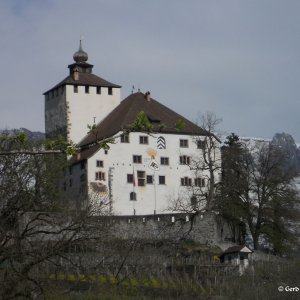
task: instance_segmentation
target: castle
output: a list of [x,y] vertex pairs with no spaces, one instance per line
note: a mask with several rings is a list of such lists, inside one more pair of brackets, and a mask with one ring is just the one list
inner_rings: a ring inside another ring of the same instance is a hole
[[[193,198],[193,189],[205,189],[209,179],[209,172],[204,170],[202,174],[190,167],[192,160],[197,159],[201,164],[201,155],[208,132],[152,98],[150,93],[134,92],[121,102],[121,86],[110,82],[92,73],[93,65],[88,63],[88,55],[82,48],[81,41],[79,49],[74,55],[74,63],[69,65],[69,75],[63,80],[45,93],[45,122],[46,136],[51,139],[61,135],[77,144],[81,150],[79,155],[70,159],[71,165],[62,184],[62,188],[67,192],[74,195],[87,195],[81,199],[88,199],[96,195],[96,199],[108,199],[112,210],[115,215],[144,215],[174,212],[174,208],[170,204],[170,199],[185,198],[189,201]],[[138,117],[143,118],[152,129],[150,133],[143,130],[128,130],[129,126],[135,123]],[[114,137],[114,143],[111,143],[109,149],[94,142]],[[87,135],[87,125],[94,123],[93,130]],[[79,208],[85,205],[85,200],[77,204]],[[220,157],[219,148],[216,155]]]

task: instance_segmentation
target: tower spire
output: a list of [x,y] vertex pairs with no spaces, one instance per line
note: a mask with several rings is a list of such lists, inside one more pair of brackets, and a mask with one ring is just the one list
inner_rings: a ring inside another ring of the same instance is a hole
[[79,44],[79,49],[78,51],[74,53],[73,58],[76,63],[80,63],[85,62],[88,60],[88,55],[82,48],[82,36],[81,36]]

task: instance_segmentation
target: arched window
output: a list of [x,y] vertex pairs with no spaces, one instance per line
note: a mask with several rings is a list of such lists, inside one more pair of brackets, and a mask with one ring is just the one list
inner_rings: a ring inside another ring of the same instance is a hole
[[132,201],[136,201],[136,193],[135,192],[131,192],[130,195],[130,200]]

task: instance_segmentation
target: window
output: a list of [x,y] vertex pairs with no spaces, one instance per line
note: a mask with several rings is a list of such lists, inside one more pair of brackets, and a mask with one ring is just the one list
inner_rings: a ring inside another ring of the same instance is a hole
[[130,200],[132,201],[136,201],[136,193],[135,192],[131,192],[130,195]]
[[197,142],[197,148],[200,149],[205,149],[205,141],[199,140]]
[[160,160],[161,165],[169,165],[169,158],[167,157],[161,157]]
[[101,87],[97,86],[99,87],[96,87],[96,92],[97,94],[101,94]]
[[133,163],[142,163],[142,156],[140,155],[133,155]]
[[188,146],[188,140],[184,139],[180,139],[180,147],[187,148]]
[[181,177],[181,185],[184,186],[191,186],[192,184],[192,179],[187,177],[183,177],[182,179]]
[[78,85],[74,85],[73,89],[74,87],[74,93],[78,93]]
[[105,173],[100,171],[101,172],[96,172],[95,175],[95,180],[100,180],[105,181]]
[[164,185],[165,183],[165,176],[159,176],[159,184]]
[[108,95],[113,95],[113,88],[112,87],[108,87]]
[[81,161],[80,166],[81,170],[85,169],[85,161]]
[[195,178],[194,182],[195,184],[195,186],[200,187],[204,187],[205,185],[205,179],[203,178]]
[[190,200],[191,201],[191,205],[193,209],[196,209],[197,207],[197,197],[194,195],[193,195]]
[[145,171],[137,171],[137,174],[138,186],[145,186]]
[[96,163],[96,167],[100,167],[103,168],[104,166],[104,162],[101,160],[97,160]]
[[120,137],[121,144],[122,143],[129,143],[129,134],[122,134]]
[[140,136],[139,139],[139,143],[142,144],[148,144],[148,136]]
[[88,94],[89,92],[89,86],[85,86],[85,93]]
[[180,164],[183,165],[189,165],[190,163],[190,157],[188,156],[182,155],[184,156],[180,156]]
[[72,166],[70,166],[69,169],[69,175],[72,175]]
[[133,174],[127,174],[127,183],[133,183]]
[[106,150],[104,152],[106,156],[108,154],[108,150]]
[[147,184],[153,184],[153,176],[151,175],[147,175]]

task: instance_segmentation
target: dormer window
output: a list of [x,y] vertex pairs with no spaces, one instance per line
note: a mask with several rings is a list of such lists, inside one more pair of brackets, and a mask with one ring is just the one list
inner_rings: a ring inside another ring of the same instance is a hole
[[113,88],[112,87],[108,87],[108,95],[113,95]]

